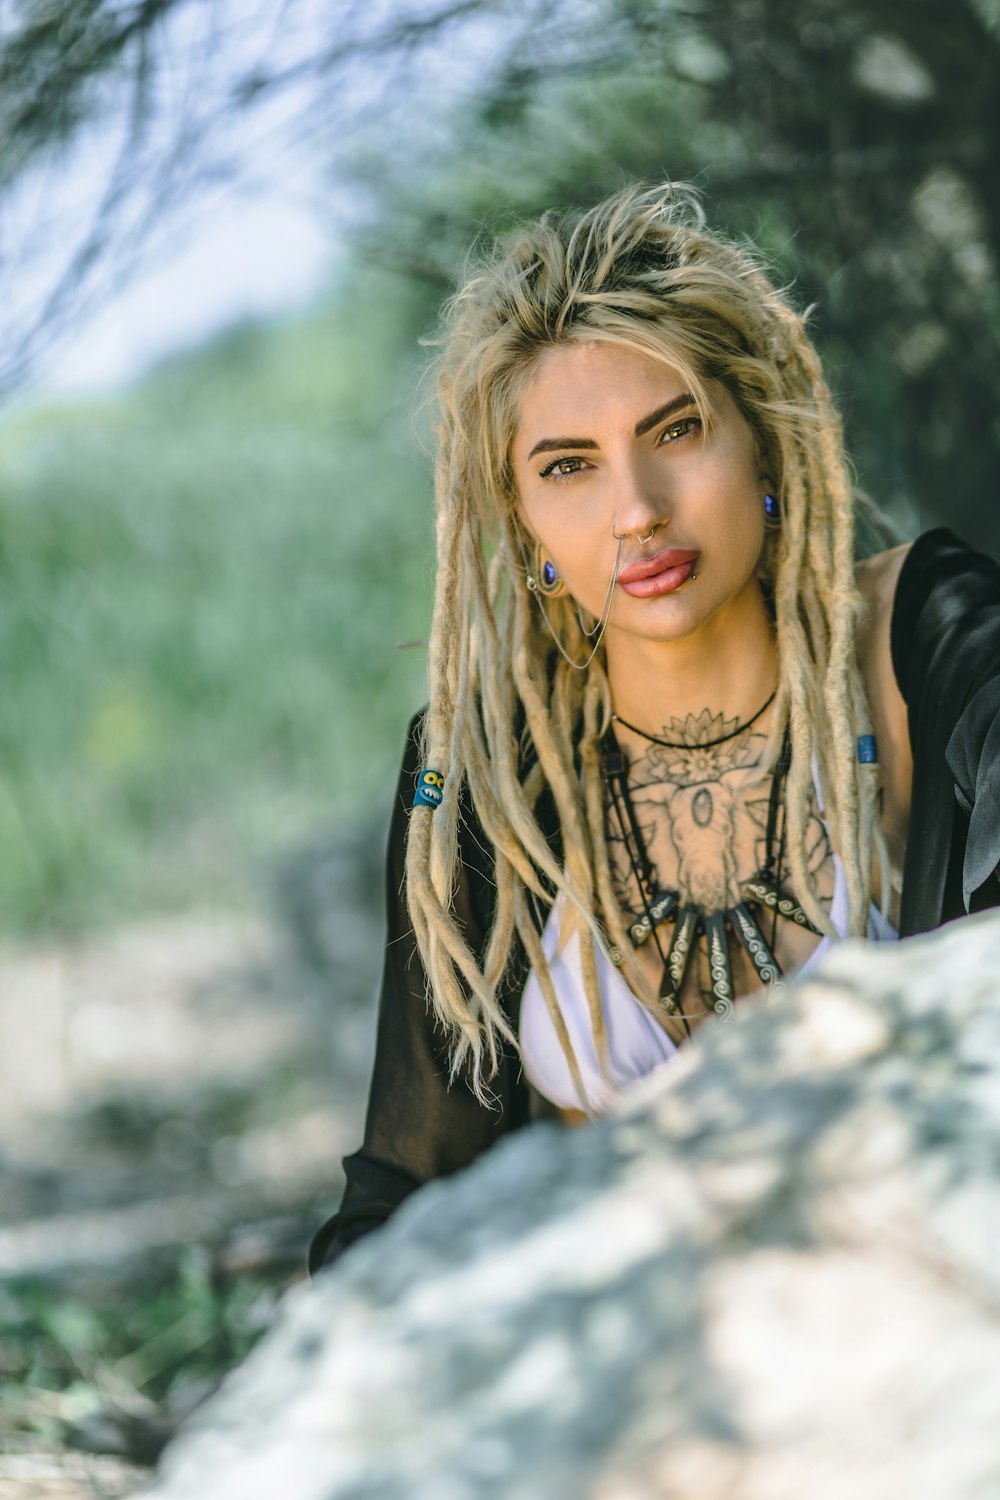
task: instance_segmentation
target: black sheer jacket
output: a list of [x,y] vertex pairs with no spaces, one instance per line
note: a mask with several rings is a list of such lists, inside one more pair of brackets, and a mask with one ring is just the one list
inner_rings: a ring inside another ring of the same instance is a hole
[[[921,536],[908,553],[898,581],[891,622],[892,664],[908,713],[914,776],[900,915],[900,936],[928,930],[965,913],[1000,904],[1000,637],[1000,567],[941,528]],[[427,1008],[423,970],[407,917],[403,890],[406,829],[419,763],[419,718],[412,723],[394,803],[388,846],[386,883],[388,930],[380,995],[376,1052],[363,1145],[343,1162],[347,1183],[340,1210],[316,1233],[309,1252],[310,1271],[332,1262],[354,1241],[379,1226],[409,1194],[426,1182],[465,1167],[503,1135],[524,1125],[546,1108],[522,1076],[518,1057],[508,1049],[492,1086],[497,1102],[488,1110],[476,1100],[466,1077],[449,1087],[445,1041]],[[460,834],[461,872],[455,909],[475,952],[484,949],[493,910],[492,862],[487,843],[466,795]],[[517,944],[500,996],[516,1032],[528,962]],[[558,846],[558,824],[550,801],[538,807],[539,822]]]

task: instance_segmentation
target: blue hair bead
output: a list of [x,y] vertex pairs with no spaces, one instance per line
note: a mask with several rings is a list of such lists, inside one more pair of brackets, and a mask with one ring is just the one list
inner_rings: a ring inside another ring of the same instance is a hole
[[862,734],[857,737],[857,759],[860,764],[877,764],[877,756],[876,737],[872,734]]
[[433,809],[438,807],[442,800],[445,777],[440,773],[431,769],[426,769],[420,772],[413,800],[413,807],[428,806]]

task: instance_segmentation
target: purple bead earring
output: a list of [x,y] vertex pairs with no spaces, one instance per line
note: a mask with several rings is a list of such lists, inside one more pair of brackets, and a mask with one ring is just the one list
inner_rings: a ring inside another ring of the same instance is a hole
[[528,579],[528,587],[534,591],[547,597],[556,597],[564,591],[565,583],[554,563],[545,553],[541,543],[536,545],[534,574]]

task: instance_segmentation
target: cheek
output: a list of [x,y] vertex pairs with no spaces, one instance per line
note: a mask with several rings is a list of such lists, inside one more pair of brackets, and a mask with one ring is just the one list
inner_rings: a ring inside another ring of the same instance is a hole
[[545,497],[544,504],[518,502],[519,517],[532,546],[539,542],[566,567],[574,564],[578,567],[594,557],[596,544],[601,533],[580,495],[564,496],[555,493]]
[[529,549],[533,549],[540,543],[551,550],[551,517],[546,515],[545,508],[519,498],[516,502],[516,514]]
[[739,527],[745,550],[751,554],[755,564],[763,546],[765,537],[764,517],[762,507],[758,506],[755,498],[750,498],[741,509]]
[[755,565],[765,538],[764,515],[755,472],[749,473],[741,466],[735,471],[731,466],[715,491],[717,502],[714,508],[714,538],[729,554],[734,569],[741,568],[748,558]]
[[742,451],[728,468],[726,489],[729,509],[733,524],[749,534],[763,533],[764,516],[761,489],[756,466]]

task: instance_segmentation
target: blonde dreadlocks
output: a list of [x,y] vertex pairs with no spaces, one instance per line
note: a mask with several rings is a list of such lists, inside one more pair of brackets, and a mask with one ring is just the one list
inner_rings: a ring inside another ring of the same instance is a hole
[[[760,561],[761,580],[773,598],[780,681],[766,755],[775,760],[787,725],[792,750],[786,790],[789,871],[801,904],[818,929],[834,932],[809,875],[804,839],[815,764],[830,837],[846,874],[851,934],[866,931],[873,845],[878,853],[876,770],[857,763],[854,741],[871,728],[854,650],[860,600],[854,585],[853,496],[839,421],[803,320],[770,284],[750,252],[707,232],[693,192],[671,186],[628,189],[580,215],[550,216],[498,247],[449,302],[438,365],[437,581],[429,651],[430,702],[424,725],[424,761],[447,777],[439,809],[414,809],[409,828],[406,871],[409,910],[437,1018],[450,1032],[453,1077],[465,1065],[484,1103],[502,1037],[517,1045],[497,992],[517,936],[535,970],[584,1107],[585,1095],[532,912],[530,899],[561,891],[598,942],[620,948],[635,993],[653,1002],[631,950],[613,887],[604,831],[604,795],[598,748],[611,708],[602,648],[582,673],[552,649],[524,579],[531,541],[520,517],[510,455],[522,400],[542,354],[553,347],[599,342],[622,344],[671,365],[704,408],[704,381],[721,381],[750,424],[782,499],[783,527]],[[484,954],[473,953],[450,907],[459,867],[458,837],[463,783],[495,856],[496,913]],[[546,600],[549,622],[569,658],[585,660],[589,646],[572,600]],[[602,1066],[607,1054],[593,944],[580,945],[592,1028]],[[534,813],[546,786],[557,809],[566,857],[558,863]],[[521,721],[535,753],[525,758],[514,732]]]

